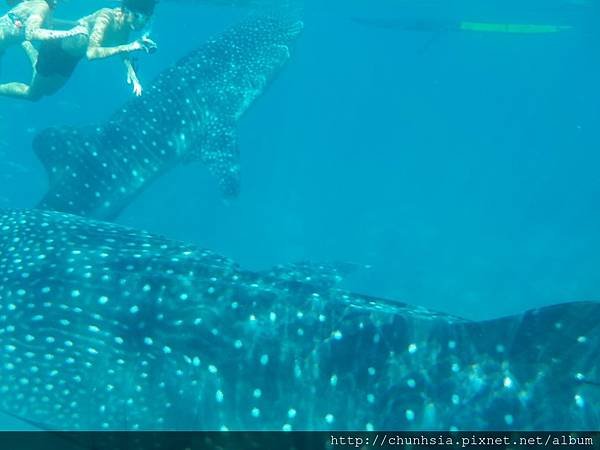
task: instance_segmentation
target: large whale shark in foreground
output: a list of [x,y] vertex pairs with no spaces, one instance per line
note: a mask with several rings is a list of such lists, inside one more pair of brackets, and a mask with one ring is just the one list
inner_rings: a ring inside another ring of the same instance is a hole
[[49,175],[49,188],[39,207],[103,219],[113,218],[152,181],[178,164],[200,159],[218,178],[225,196],[236,196],[239,189],[239,155],[236,137],[236,124],[247,109],[262,93],[290,58],[290,46],[302,30],[302,23],[293,15],[282,13],[275,17],[253,17],[235,26],[182,59],[174,66],[164,71],[144,93],[142,97],[130,100],[102,125],[79,128],[69,127],[50,128],[39,133],[34,140],[34,149]]
[[0,213],[0,410],[51,429],[183,429],[309,430],[458,429],[597,429],[600,425],[600,303],[587,302],[563,304],[495,320],[474,322],[404,304],[346,292],[332,283],[340,274],[312,273],[309,265],[293,265],[262,273],[243,270],[230,260],[211,252],[136,230],[61,213],[32,210],[13,210]]

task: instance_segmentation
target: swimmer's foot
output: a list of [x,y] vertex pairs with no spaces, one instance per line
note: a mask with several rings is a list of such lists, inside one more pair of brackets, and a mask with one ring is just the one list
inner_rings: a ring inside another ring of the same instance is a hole
[[23,83],[15,82],[0,84],[0,96],[4,96],[16,98],[27,99],[29,98],[29,91],[30,93],[29,85]]

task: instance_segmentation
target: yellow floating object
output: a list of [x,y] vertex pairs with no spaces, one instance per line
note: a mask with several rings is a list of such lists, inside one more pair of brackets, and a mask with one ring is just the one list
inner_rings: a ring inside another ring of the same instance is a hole
[[523,24],[507,24],[495,23],[473,22],[466,22],[460,22],[459,27],[460,30],[469,31],[491,32],[502,33],[527,34],[534,34],[555,33],[569,30],[573,27],[566,25],[545,25]]

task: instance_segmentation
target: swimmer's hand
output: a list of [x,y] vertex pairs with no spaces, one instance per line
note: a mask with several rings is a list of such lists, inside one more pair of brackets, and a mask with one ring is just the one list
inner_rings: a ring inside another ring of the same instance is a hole
[[132,85],[133,85],[133,90],[134,94],[138,97],[142,95],[143,90],[142,86],[137,77],[133,68],[133,66],[129,66],[128,70],[127,71],[127,84]]
[[138,77],[132,77],[128,76],[127,83],[133,85],[133,90],[134,94],[138,97],[142,95],[143,89],[141,84],[137,78]]
[[146,36],[141,37],[143,38],[138,39],[131,44],[132,51],[142,50],[147,53],[151,53],[155,52],[157,48],[157,44],[151,39]]

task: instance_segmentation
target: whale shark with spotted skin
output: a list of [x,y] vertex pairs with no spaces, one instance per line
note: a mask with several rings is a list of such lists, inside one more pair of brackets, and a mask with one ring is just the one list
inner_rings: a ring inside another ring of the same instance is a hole
[[62,213],[36,210],[11,210],[0,213],[0,410],[51,429],[353,430],[414,429],[444,430],[455,429],[597,429],[600,425],[600,357],[600,303],[587,302],[562,304],[494,320],[475,322],[401,303],[350,293],[333,284],[342,274],[328,274],[305,264],[282,266],[268,272],[252,272],[215,253],[139,231]]
[[43,209],[57,210],[95,218],[112,219],[152,181],[178,164],[201,160],[218,179],[224,196],[235,197],[239,190],[239,154],[236,136],[236,124],[247,109],[263,92],[290,58],[290,47],[304,27],[294,14],[282,13],[275,17],[253,17],[235,26],[188,55],[159,75],[141,97],[130,100],[102,125],[83,127],[57,127],[44,130],[35,137],[33,145],[49,176],[49,189],[39,205]]

